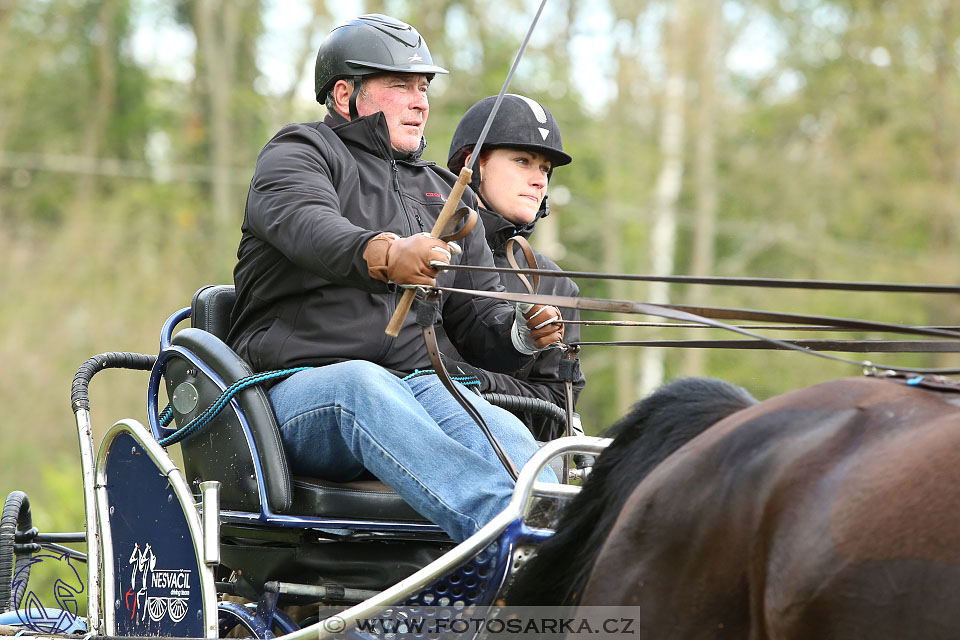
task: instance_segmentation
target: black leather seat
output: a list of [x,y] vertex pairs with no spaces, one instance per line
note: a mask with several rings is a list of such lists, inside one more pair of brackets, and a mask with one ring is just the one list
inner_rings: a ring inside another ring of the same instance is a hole
[[[228,405],[210,424],[181,442],[186,478],[192,482],[215,480],[221,481],[221,509],[259,512],[264,501],[273,513],[336,518],[423,522],[427,521],[384,484],[374,479],[345,483],[336,483],[314,478],[293,477],[287,464],[277,424],[266,393],[258,384],[237,393],[236,400],[241,412]],[[235,297],[233,285],[209,285],[195,293],[191,307],[191,327],[183,329],[173,336],[170,344],[196,356],[197,363],[178,355],[168,361],[164,377],[177,425],[182,426],[204,411],[220,396],[221,390],[203,370],[206,366],[228,385],[252,374],[249,365],[225,344]],[[244,433],[243,418],[247,422],[250,438]]]

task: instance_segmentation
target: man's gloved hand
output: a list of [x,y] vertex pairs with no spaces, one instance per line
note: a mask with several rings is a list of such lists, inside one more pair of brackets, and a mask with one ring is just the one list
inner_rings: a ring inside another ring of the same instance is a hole
[[400,237],[393,233],[383,232],[371,239],[364,250],[363,257],[368,266],[368,273],[372,278],[401,285],[434,286],[438,272],[434,265],[450,264],[451,251],[447,243],[423,233],[407,237]]
[[515,348],[522,353],[529,354],[545,349],[551,345],[562,342],[564,331],[561,313],[556,307],[543,305],[533,305],[525,303],[518,303],[513,328],[512,337]]

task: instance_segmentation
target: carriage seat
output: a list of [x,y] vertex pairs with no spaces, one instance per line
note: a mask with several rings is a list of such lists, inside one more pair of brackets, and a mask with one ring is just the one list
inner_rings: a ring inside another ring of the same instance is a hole
[[[288,466],[276,420],[266,392],[259,384],[237,393],[236,400],[240,410],[227,406],[204,428],[180,442],[186,477],[192,483],[215,479],[221,482],[221,508],[230,510],[259,511],[264,503],[275,513],[336,518],[423,522],[427,521],[386,485],[375,479],[338,483],[315,478],[293,476]],[[248,364],[225,344],[236,296],[233,285],[207,285],[194,294],[191,306],[191,326],[175,333],[170,344],[196,359],[197,363],[175,354],[167,363],[164,378],[177,426],[182,426],[204,411],[220,396],[221,390],[204,371],[204,366],[220,377],[227,386],[253,373]],[[245,421],[251,437],[244,432]]]

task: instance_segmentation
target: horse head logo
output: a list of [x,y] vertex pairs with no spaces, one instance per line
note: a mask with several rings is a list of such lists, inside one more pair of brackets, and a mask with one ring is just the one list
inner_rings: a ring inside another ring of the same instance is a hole
[[65,553],[43,553],[34,555],[25,561],[22,566],[18,563],[12,586],[13,593],[26,589],[31,567],[45,561],[55,561],[61,565],[60,577],[56,579],[53,587],[55,600],[59,608],[47,608],[36,593],[32,591],[26,592],[22,609],[18,609],[17,616],[22,625],[36,633],[73,633],[85,631],[85,626],[79,618],[80,597],[84,592],[83,582],[71,556]]

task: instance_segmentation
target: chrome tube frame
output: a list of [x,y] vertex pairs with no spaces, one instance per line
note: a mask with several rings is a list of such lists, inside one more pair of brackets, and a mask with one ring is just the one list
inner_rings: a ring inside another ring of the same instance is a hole
[[87,628],[89,633],[95,635],[102,634],[103,613],[101,603],[101,584],[100,580],[101,554],[101,547],[99,535],[97,506],[95,487],[94,445],[90,415],[87,410],[78,408],[75,412],[78,433],[83,489],[87,554]]
[[220,481],[205,481],[200,483],[203,544],[203,561],[206,565],[215,566],[220,565],[220,531],[219,508],[219,499]]
[[521,471],[508,507],[475,534],[444,555],[407,578],[373,597],[336,615],[336,620],[332,625],[333,617],[316,623],[284,636],[284,640],[322,640],[335,637],[356,625],[356,621],[372,618],[385,607],[402,603],[452,570],[474,557],[498,538],[509,525],[523,516],[528,509],[532,496],[553,497],[570,497],[580,492],[577,486],[541,482],[536,479],[542,469],[555,457],[570,453],[583,453],[597,456],[611,443],[611,439],[583,436],[560,438],[547,443],[534,454]]

